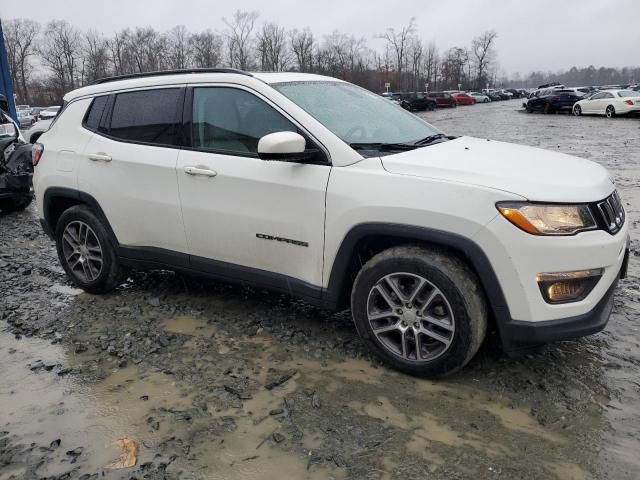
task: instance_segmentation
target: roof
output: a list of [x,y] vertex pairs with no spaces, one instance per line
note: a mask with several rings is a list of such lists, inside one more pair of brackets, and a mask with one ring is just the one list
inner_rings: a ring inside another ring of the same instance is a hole
[[65,102],[76,98],[120,90],[167,85],[181,85],[193,83],[224,82],[248,84],[256,80],[269,84],[289,82],[312,81],[343,81],[335,78],[320,75],[296,72],[261,72],[251,73],[229,69],[194,69],[180,71],[154,72],[101,79],[96,83],[68,92],[64,97]]

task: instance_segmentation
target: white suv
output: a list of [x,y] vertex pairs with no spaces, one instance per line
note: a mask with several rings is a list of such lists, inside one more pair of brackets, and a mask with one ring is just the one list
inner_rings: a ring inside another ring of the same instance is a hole
[[555,340],[586,335],[602,330],[608,321],[617,279],[624,274],[629,242],[624,208],[605,169],[592,162],[557,153],[483,139],[448,136],[380,96],[338,79],[299,73],[249,73],[222,69],[157,73],[107,79],[66,94],[64,109],[34,147],[35,187],[41,224],[56,242],[60,260],[69,277],[82,289],[98,293],[113,290],[121,281],[124,269],[169,269],[264,287],[298,296],[326,309],[351,309],[358,332],[369,347],[390,364],[406,372],[435,377],[457,371],[475,355],[489,327],[497,328],[506,352],[514,352]]

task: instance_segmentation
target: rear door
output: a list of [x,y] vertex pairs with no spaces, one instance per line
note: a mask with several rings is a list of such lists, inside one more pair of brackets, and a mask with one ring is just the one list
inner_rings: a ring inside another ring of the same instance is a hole
[[174,251],[183,253],[181,264],[188,264],[186,238],[182,218],[175,171],[181,139],[181,130],[179,124],[184,98],[184,88],[180,87],[160,88],[127,91],[111,95],[104,110],[100,112],[89,110],[84,127],[95,131],[84,151],[83,159],[80,163],[78,178],[79,190],[90,193],[97,200],[107,217],[119,242],[131,256],[153,255],[158,259],[175,259]]

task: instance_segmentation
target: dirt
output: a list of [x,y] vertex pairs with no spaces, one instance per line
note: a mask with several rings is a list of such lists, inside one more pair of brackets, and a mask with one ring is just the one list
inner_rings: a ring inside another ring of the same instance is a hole
[[[438,383],[398,374],[370,356],[357,336],[348,313],[330,314],[283,295],[195,279],[166,272],[132,275],[114,294],[91,296],[71,286],[58,263],[52,242],[41,232],[34,208],[0,218],[0,480],[41,478],[70,479],[118,478],[219,479],[497,479],[640,479],[640,381],[637,376],[640,363],[640,120],[523,114],[516,100],[420,114],[447,132],[511,141],[574,154],[597,161],[609,168],[627,205],[633,246],[629,278],[620,283],[611,320],[605,332],[587,338],[549,345],[542,353],[518,359],[506,358],[491,337],[464,372]],[[117,439],[132,438],[139,446],[137,466],[118,471],[105,468],[119,453]]]

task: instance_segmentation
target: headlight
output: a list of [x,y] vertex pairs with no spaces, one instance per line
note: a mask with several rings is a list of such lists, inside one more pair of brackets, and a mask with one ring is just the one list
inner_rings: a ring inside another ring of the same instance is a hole
[[498,211],[509,221],[521,229],[531,234],[538,235],[571,235],[581,231],[596,229],[597,225],[588,205],[569,205],[537,204],[522,202],[502,202],[497,204]]

